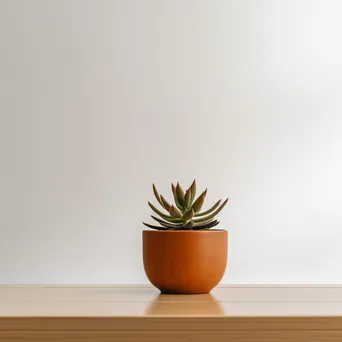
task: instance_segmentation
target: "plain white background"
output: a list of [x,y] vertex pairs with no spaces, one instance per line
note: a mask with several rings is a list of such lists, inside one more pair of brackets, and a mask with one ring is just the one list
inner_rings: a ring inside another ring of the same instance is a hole
[[207,205],[228,195],[231,201],[220,217],[221,227],[229,229],[229,263],[223,283],[342,283],[342,96],[342,2],[326,0],[221,0],[125,0],[117,1],[91,0],[0,0],[0,112],[1,116],[0,243],[0,283],[146,283],[141,258],[141,221],[149,219],[150,212],[146,201],[153,199],[151,184],[155,182],[165,197],[170,198],[170,182],[179,180],[187,186],[195,176],[200,189],[208,187]]

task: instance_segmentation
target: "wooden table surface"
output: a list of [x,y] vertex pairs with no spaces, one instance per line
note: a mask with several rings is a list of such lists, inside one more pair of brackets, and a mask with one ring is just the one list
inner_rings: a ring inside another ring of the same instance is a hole
[[148,286],[111,286],[0,286],[0,342],[39,341],[68,341],[72,342],[89,341],[105,342],[114,341],[130,342],[135,341],[205,341],[264,342],[279,341],[283,342],[300,341],[316,342],[317,341],[342,342],[342,286],[221,286],[213,290],[211,294],[195,295],[162,295],[155,288]]

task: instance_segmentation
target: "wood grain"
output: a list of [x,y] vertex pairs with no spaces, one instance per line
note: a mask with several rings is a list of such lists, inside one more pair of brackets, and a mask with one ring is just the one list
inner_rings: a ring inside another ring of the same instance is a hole
[[54,331],[50,332],[0,332],[0,340],[6,342],[59,342],[63,341],[72,342],[169,342],[195,342],[204,341],[227,342],[342,342],[342,331],[245,331],[228,331],[196,332],[177,332],[173,331],[155,332],[116,332],[112,331],[94,332],[75,331],[71,332],[59,332]]
[[200,341],[269,342],[342,342],[342,287],[336,286],[327,287],[293,286],[255,286],[221,286],[208,295],[159,295],[158,291],[152,287],[78,286],[0,286],[0,342],[58,341],[79,342],[110,342],[162,341],[167,342]]
[[158,317],[58,317],[2,317],[0,320],[0,331],[82,331],[125,331],[125,330],[142,332],[147,331],[170,331],[174,330],[181,331],[232,331],[241,330],[245,331],[286,330],[308,330],[312,331],[327,330],[342,330],[342,317],[207,317],[166,317],[164,318]]

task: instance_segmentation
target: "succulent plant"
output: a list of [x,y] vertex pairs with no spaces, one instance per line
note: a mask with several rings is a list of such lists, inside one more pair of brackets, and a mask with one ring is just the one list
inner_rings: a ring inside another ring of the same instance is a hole
[[215,220],[215,216],[221,211],[228,202],[228,197],[221,205],[221,200],[218,201],[208,209],[201,212],[202,207],[207,193],[207,189],[204,191],[195,199],[196,195],[196,181],[194,180],[190,187],[185,192],[178,182],[177,185],[171,184],[172,191],[174,200],[174,204],[170,204],[157,190],[155,185],[153,183],[153,190],[155,197],[163,209],[163,211],[161,211],[155,207],[152,203],[148,202],[149,207],[160,217],[150,216],[161,225],[159,226],[143,223],[147,227],[158,230],[198,230],[211,228],[219,224],[219,221]]

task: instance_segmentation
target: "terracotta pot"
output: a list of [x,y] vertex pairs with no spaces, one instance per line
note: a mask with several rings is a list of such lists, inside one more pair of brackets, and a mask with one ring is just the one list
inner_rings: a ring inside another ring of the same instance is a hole
[[191,230],[181,231],[159,231],[147,230],[143,231],[143,261],[146,274],[151,283],[163,293],[179,293],[190,294],[207,293],[219,283],[224,274],[227,262],[227,248],[228,232],[225,230],[216,230],[212,229],[195,231]]

